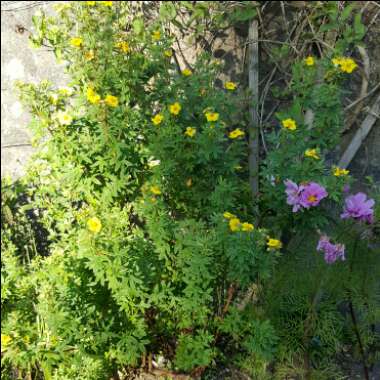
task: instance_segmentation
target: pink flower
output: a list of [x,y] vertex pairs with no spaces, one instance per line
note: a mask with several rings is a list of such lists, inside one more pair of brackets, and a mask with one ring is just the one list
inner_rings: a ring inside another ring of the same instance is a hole
[[323,251],[324,253],[324,258],[326,262],[326,263],[331,264],[338,260],[339,259],[343,261],[345,260],[345,246],[342,244],[332,244],[327,236],[321,236],[321,237],[318,243],[317,248],[318,251]]
[[290,180],[283,181],[286,186],[285,191],[287,195],[287,204],[292,205],[293,207],[293,212],[297,212],[302,208],[309,208],[312,206],[317,206],[323,198],[327,197],[328,194],[324,187],[318,184],[313,182],[303,185],[298,185]]
[[352,218],[361,221],[365,221],[372,224],[374,219],[373,215],[374,211],[373,212],[373,207],[376,202],[372,199],[367,199],[367,195],[363,193],[359,192],[359,193],[350,196],[345,199],[345,204],[343,212],[341,215],[342,219]]
[[317,206],[323,198],[327,197],[328,194],[324,187],[316,183],[312,182],[307,185],[306,185],[304,190],[301,195],[301,200],[300,202],[303,207],[308,208],[312,206]]
[[301,199],[300,197],[301,193],[304,189],[303,185],[299,186],[290,180],[287,180],[283,182],[286,186],[286,187],[285,191],[287,195],[287,204],[292,205],[293,205],[293,212],[297,212],[301,207],[301,202],[300,204]]

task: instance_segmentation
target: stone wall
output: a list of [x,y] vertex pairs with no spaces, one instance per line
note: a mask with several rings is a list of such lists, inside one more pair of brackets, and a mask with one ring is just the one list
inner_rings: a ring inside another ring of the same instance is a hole
[[48,79],[59,85],[63,85],[66,79],[64,74],[63,67],[57,64],[51,51],[46,48],[34,49],[30,47],[28,37],[32,28],[32,16],[39,8],[51,12],[53,2],[42,1],[1,1],[1,8],[2,21],[1,26],[1,135],[1,176],[8,174],[15,178],[22,175],[25,164],[30,157],[33,150],[30,144],[30,136],[27,127],[30,118],[18,100],[13,84],[15,80],[38,83],[43,79]]

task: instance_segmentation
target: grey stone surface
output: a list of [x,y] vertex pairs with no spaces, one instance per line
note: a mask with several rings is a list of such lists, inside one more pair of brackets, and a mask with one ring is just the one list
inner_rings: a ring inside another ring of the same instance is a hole
[[30,117],[19,101],[14,89],[14,80],[37,83],[44,79],[50,80],[58,85],[64,85],[66,81],[63,66],[56,63],[53,53],[47,49],[31,49],[28,38],[32,27],[32,17],[39,9],[43,9],[47,12],[52,12],[52,4],[58,2],[36,1],[1,1],[1,8],[2,21],[1,26],[1,135],[1,176],[10,175],[15,179],[23,174],[23,170],[33,150],[30,144],[30,134],[27,127]]

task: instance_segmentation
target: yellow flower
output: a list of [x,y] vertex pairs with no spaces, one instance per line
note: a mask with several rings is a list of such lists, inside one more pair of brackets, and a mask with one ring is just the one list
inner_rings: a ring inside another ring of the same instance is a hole
[[336,66],[340,66],[342,62],[345,59],[342,57],[335,57],[337,58],[333,58],[332,61],[333,65]]
[[186,76],[190,76],[192,75],[192,71],[190,69],[186,68],[187,69],[182,70],[182,75]]
[[294,131],[297,128],[295,120],[288,118],[289,119],[282,120],[282,126],[287,129],[290,130]]
[[345,58],[341,61],[340,66],[341,71],[348,73],[352,73],[358,66],[354,60],[350,58]]
[[227,219],[235,218],[237,217],[233,214],[229,212],[224,212],[223,216]]
[[101,99],[99,94],[96,93],[93,88],[89,87],[87,90],[87,98],[90,103],[97,104],[99,103]]
[[334,66],[339,67],[342,72],[350,73],[358,67],[358,66],[354,60],[350,58],[342,57],[332,58],[332,62]]
[[193,186],[192,185],[192,180],[190,177],[186,182],[186,186],[189,187]]
[[150,187],[150,191],[155,195],[160,195],[161,193],[161,191],[159,187],[155,185]]
[[113,3],[113,1],[100,1],[101,4],[105,6],[112,7]]
[[173,52],[172,54],[172,50],[165,50],[164,53],[165,56],[170,58],[171,56],[172,58]]
[[320,156],[318,154],[317,149],[307,149],[304,154],[305,154],[306,157],[315,158],[313,159],[319,160],[320,158]]
[[90,51],[86,51],[84,54],[84,56],[87,61],[91,61],[95,57],[94,52],[93,50],[88,50]]
[[128,42],[124,41],[123,41],[116,43],[116,47],[120,49],[121,51],[125,53],[129,52],[129,46]]
[[231,90],[232,91],[236,89],[237,88],[237,84],[233,82],[226,82],[224,85],[224,86],[227,90]]
[[178,115],[181,110],[181,106],[178,102],[174,102],[176,103],[170,105],[169,108],[170,113],[174,115]]
[[307,66],[313,66],[315,63],[315,61],[313,57],[312,56],[308,56],[304,61]]
[[153,40],[157,41],[160,40],[161,36],[161,32],[158,30],[157,30],[153,32],[152,35]]
[[62,111],[59,111],[56,116],[59,123],[59,124],[64,125],[70,125],[72,122],[73,118],[68,114]]
[[94,6],[96,2],[94,1],[86,1],[86,4],[90,6]]
[[245,222],[243,223],[242,224],[242,231],[249,232],[253,231],[254,229],[254,228],[253,224],[252,224]]
[[83,43],[83,39],[79,37],[74,37],[70,39],[70,44],[75,47],[80,47]]
[[268,249],[281,249],[282,247],[282,242],[280,240],[271,238],[268,238],[267,245]]
[[239,231],[241,227],[241,223],[239,219],[235,217],[229,220],[229,226],[231,231],[234,232]]
[[91,232],[96,233],[100,232],[100,231],[102,227],[101,221],[96,217],[91,217],[87,222],[87,227]]
[[196,133],[196,129],[192,127],[187,127],[185,133],[185,135],[190,136],[188,137],[193,137]]
[[229,133],[229,138],[233,139],[237,138],[241,136],[244,136],[245,133],[238,128],[233,131]]
[[1,347],[4,348],[10,343],[12,339],[9,335],[1,334]]
[[159,114],[157,114],[151,119],[154,125],[158,125],[162,122],[164,118],[163,115]]
[[349,170],[338,168],[340,167],[334,167],[333,170],[333,175],[338,177],[340,176],[344,176],[349,174]]
[[104,100],[106,104],[112,107],[117,107],[118,105],[118,98],[112,95],[108,94],[107,94]]
[[217,121],[219,118],[219,114],[214,112],[207,112],[206,111],[205,116],[207,120],[207,121],[212,122]]

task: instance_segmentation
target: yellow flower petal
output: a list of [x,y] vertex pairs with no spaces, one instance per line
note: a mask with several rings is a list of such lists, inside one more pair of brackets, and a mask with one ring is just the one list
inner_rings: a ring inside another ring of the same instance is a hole
[[116,43],[116,47],[122,51],[124,53],[128,53],[129,51],[129,46],[128,42],[124,41],[123,41]]
[[161,193],[161,191],[159,187],[155,185],[154,185],[150,187],[150,191],[155,195],[160,195]]
[[112,95],[109,94],[108,93],[104,99],[104,102],[108,105],[112,107],[117,107],[118,105],[118,98]]
[[317,149],[307,149],[304,154],[306,157],[313,158],[317,160],[321,159],[320,158],[320,156],[318,154]]
[[237,84],[233,82],[226,82],[224,85],[224,87],[228,90],[232,91],[236,89],[237,88]]
[[268,238],[267,245],[268,249],[281,249],[282,247],[282,242],[280,240],[271,238]]
[[70,39],[70,44],[75,47],[79,47],[82,46],[83,42],[83,39],[80,37],[74,37]]
[[218,120],[219,118],[219,114],[215,112],[207,112],[206,111],[205,116],[208,122],[213,122]]
[[254,229],[254,228],[253,224],[245,222],[243,223],[242,224],[242,231],[249,232],[253,231]]
[[237,217],[233,214],[229,212],[224,212],[223,216],[227,219],[235,218]]
[[95,92],[93,88],[89,87],[86,94],[87,95],[87,99],[90,103],[97,104],[99,103],[101,99],[100,95]]
[[340,167],[334,167],[333,170],[333,175],[337,177],[341,176],[345,176],[349,174],[349,170],[338,168]]
[[174,103],[170,105],[169,106],[169,112],[174,115],[178,115],[181,110],[181,105],[177,102]]
[[235,217],[229,220],[229,226],[231,231],[234,232],[239,231],[241,227],[241,223],[239,219]]
[[233,131],[228,134],[229,138],[234,139],[245,135],[245,133],[238,128]]
[[84,55],[85,59],[89,61],[93,59],[94,59],[95,55],[93,50],[90,50],[84,53]]
[[288,118],[289,119],[282,120],[282,126],[286,129],[293,131],[297,128],[295,120]]
[[187,127],[185,133],[185,135],[190,136],[188,137],[193,137],[196,133],[196,129],[192,127]]
[[158,30],[157,30],[153,32],[152,35],[152,39],[156,41],[160,40],[161,36],[161,32]]
[[163,121],[164,117],[162,114],[157,114],[151,119],[154,125],[158,125]]
[[313,66],[315,63],[314,58],[312,56],[308,56],[304,61],[307,66]]
[[1,334],[1,347],[4,348],[12,341],[12,339],[9,335],[3,334]]
[[87,222],[87,227],[91,232],[96,233],[100,232],[100,231],[102,227],[101,221],[96,217],[91,217]]

